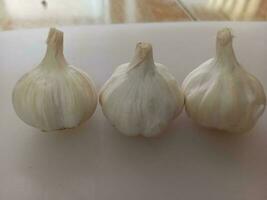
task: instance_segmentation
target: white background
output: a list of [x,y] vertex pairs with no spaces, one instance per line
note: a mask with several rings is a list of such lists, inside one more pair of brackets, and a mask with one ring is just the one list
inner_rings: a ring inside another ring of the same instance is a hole
[[[267,112],[262,116],[249,136],[237,138],[225,136],[218,136],[218,133],[209,131],[195,125],[184,113],[175,120],[168,133],[159,139],[130,138],[120,135],[108,122],[104,117],[99,106],[96,112],[90,120],[75,130],[64,131],[60,133],[43,133],[24,124],[16,115],[12,108],[11,99],[12,90],[17,80],[41,61],[46,49],[45,41],[49,29],[38,29],[7,32],[0,33],[0,153],[0,200],[7,200],[150,200],[267,200]],[[147,41],[153,43],[155,60],[168,66],[170,70],[181,84],[186,75],[201,63],[214,55],[216,31],[220,28],[226,26],[232,27],[235,36],[234,45],[239,61],[261,81],[266,91],[267,87],[267,23],[170,23],[165,24],[150,24],[99,26],[69,27],[60,28],[65,31],[65,54],[70,64],[78,66],[90,74],[99,89],[109,77],[116,66],[131,59],[137,41]]]

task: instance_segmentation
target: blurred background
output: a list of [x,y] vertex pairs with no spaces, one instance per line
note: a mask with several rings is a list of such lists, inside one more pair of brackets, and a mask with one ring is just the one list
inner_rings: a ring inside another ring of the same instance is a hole
[[0,30],[6,30],[20,28],[28,28],[49,26],[62,25],[97,24],[124,23],[153,22],[180,21],[207,21],[222,20],[226,21],[230,20],[235,21],[267,21],[267,0],[0,0]]

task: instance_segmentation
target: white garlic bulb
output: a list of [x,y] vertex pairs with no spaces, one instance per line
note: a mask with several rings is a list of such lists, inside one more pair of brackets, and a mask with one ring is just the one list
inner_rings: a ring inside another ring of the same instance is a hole
[[257,119],[261,116],[264,111],[266,103],[266,97],[261,83],[252,75],[246,71],[237,61],[232,45],[232,36],[231,32],[227,27],[217,32],[216,57],[205,62],[189,74],[184,81],[182,87],[185,94],[185,104],[187,114],[197,123],[203,126],[228,132],[239,133],[243,133],[248,131],[253,128],[256,123]]
[[128,136],[135,136],[140,135],[146,137],[158,136],[168,125],[182,110],[184,103],[184,97],[174,77],[171,75],[166,67],[158,63],[154,63],[153,59],[152,46],[147,43],[137,43],[136,50],[134,57],[130,63],[120,65],[105,84],[101,90],[99,99],[104,114],[115,127],[122,133]]
[[73,128],[77,126],[91,117],[95,110],[97,105],[97,93],[93,83],[86,73],[74,67],[67,64],[63,54],[63,32],[51,27],[47,41],[47,51],[45,56],[41,63],[34,69],[22,77],[17,83],[13,91],[13,106],[18,116],[27,124],[45,131],[59,130]]

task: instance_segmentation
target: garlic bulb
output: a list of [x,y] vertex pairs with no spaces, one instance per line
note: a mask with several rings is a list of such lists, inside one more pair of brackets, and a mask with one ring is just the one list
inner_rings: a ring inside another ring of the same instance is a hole
[[22,77],[17,83],[13,91],[13,106],[18,116],[26,123],[41,130],[48,131],[73,128],[77,126],[91,117],[95,110],[97,105],[97,94],[93,83],[86,73],[72,66],[68,65],[63,54],[63,32],[51,27],[47,41],[47,51],[45,56],[40,65]]
[[205,62],[187,76],[182,85],[185,95],[185,102],[187,114],[197,123],[206,127],[226,131],[228,132],[241,133],[248,131],[253,128],[257,120],[264,111],[266,103],[266,97],[261,83],[252,75],[246,71],[237,61],[232,45],[232,36],[231,31],[227,28],[218,31],[217,37],[216,52],[216,57]]
[[174,77],[169,72],[167,68],[161,64],[153,62],[152,46],[147,43],[138,43],[136,47],[136,52],[131,62],[119,66],[105,84],[101,90],[99,99],[104,114],[115,127],[122,133],[128,136],[135,136],[139,135],[147,137],[151,137],[159,135],[167,126],[182,110],[184,103],[184,97]]

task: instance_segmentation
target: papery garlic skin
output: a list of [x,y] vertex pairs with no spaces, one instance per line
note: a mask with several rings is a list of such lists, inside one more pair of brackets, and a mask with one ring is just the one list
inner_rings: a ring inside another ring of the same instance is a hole
[[97,105],[97,93],[94,85],[92,81],[85,72],[67,64],[63,54],[63,32],[62,32],[53,28],[50,30],[47,42],[47,52],[41,64],[31,71],[23,76],[17,83],[13,91],[13,105],[17,114],[23,121],[29,125],[45,131],[49,131],[73,128],[76,127],[91,117],[95,110]]
[[164,65],[158,63],[154,63],[153,59],[152,46],[147,43],[137,43],[135,55],[131,62],[119,66],[114,72],[109,80],[104,85],[101,90],[99,99],[104,115],[108,118],[112,125],[122,133],[128,136],[136,136],[140,135],[146,137],[152,137],[160,135],[174,118],[177,117],[182,110],[184,103],[184,97],[175,79]]
[[216,53],[216,57],[205,62],[189,74],[184,81],[182,86],[185,96],[185,105],[187,114],[197,123],[203,126],[224,131],[236,133],[243,133],[248,131],[254,127],[259,117],[261,116],[265,109],[266,103],[266,97],[261,83],[252,75],[246,71],[238,62],[234,53],[232,45],[232,35],[230,30],[226,28],[219,30],[217,36]]

